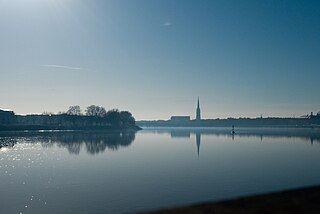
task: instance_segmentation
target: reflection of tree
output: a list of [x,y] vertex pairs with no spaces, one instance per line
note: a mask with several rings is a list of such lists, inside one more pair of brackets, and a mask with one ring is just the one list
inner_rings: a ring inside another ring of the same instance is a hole
[[65,132],[61,133],[57,133],[44,135],[36,140],[42,142],[42,145],[46,147],[50,144],[56,144],[58,147],[67,148],[71,154],[79,154],[83,145],[84,145],[86,149],[89,154],[97,154],[104,151],[107,147],[112,150],[117,150],[121,147],[125,147],[130,145],[134,141],[135,137],[135,132],[107,132],[109,133],[101,132],[96,133],[90,132]]
[[90,143],[86,142],[86,147],[88,152],[91,154],[100,153],[98,152],[103,151],[107,148],[106,147],[112,150],[118,150],[120,146],[121,147],[126,147],[130,145],[135,138],[135,133],[133,132],[122,132],[116,134],[110,135],[106,138],[103,139],[98,142],[92,142]]
[[90,154],[97,154],[105,151],[107,148],[111,150],[117,150],[121,147],[126,147],[130,145],[134,141],[135,137],[135,132],[131,132],[127,131],[123,132],[119,131],[109,132],[102,132],[104,131],[94,132],[73,131],[71,132],[25,132],[21,133],[18,132],[0,136],[0,149],[4,147],[12,148],[16,144],[19,139],[23,139],[23,142],[34,143],[38,143],[40,142],[42,146],[46,148],[50,148],[55,145],[61,148],[65,148],[72,154],[79,154],[82,148],[85,147],[87,152]]
[[69,152],[69,153],[74,154],[79,154],[81,149],[81,144],[79,143],[72,143],[74,142],[67,143],[63,143],[57,142],[58,147],[67,148]]
[[85,142],[86,148],[88,153],[93,154],[97,154],[104,151],[106,149],[107,145],[105,142],[101,141],[99,142]]

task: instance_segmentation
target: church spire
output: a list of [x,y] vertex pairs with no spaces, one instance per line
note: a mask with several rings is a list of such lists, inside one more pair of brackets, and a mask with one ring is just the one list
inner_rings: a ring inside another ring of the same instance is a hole
[[197,106],[197,108],[200,108],[199,97],[198,95]]
[[199,121],[201,120],[201,113],[200,106],[199,95],[198,98],[197,103],[196,116],[196,120]]

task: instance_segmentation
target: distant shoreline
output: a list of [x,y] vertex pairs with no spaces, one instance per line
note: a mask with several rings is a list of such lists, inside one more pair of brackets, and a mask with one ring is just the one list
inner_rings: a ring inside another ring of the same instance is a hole
[[[162,128],[169,129],[175,129],[173,128],[180,129],[198,129],[217,128],[230,128],[233,126],[138,126],[142,129],[164,129]],[[263,126],[235,126],[235,128],[307,128],[309,129],[320,128],[320,125],[303,125],[299,126],[287,125],[267,125]]]
[[[5,111],[0,109],[0,131],[26,131],[49,130],[140,130],[141,128],[135,124],[135,119],[130,112],[126,111],[120,111],[116,109],[112,109],[107,112],[104,110],[102,115],[96,114],[98,115],[66,114],[68,113],[54,114],[32,115],[17,115],[12,111]],[[95,108],[101,109],[97,105]]]
[[311,116],[306,118],[281,118],[277,117],[257,118],[240,118],[212,119],[190,120],[160,120],[146,121],[148,120],[140,121],[136,121],[136,124],[141,127],[233,127],[231,126],[240,127],[278,127],[276,128],[285,127],[320,127],[320,114],[315,116]]

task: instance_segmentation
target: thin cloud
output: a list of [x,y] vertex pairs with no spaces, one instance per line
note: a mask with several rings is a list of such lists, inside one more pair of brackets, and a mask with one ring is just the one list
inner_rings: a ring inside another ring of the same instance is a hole
[[63,65],[48,64],[44,65],[40,65],[41,67],[56,68],[62,69],[75,70],[82,70],[82,68],[78,67],[67,66]]
[[168,27],[173,25],[173,23],[171,22],[166,22],[162,24],[164,25],[162,26]]

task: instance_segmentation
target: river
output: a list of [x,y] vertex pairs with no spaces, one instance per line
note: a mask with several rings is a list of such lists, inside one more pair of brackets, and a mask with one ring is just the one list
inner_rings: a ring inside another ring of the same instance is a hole
[[145,129],[136,133],[116,132],[48,132],[0,133],[0,213],[124,213],[157,209],[230,198],[320,184],[320,129],[286,128],[236,128],[234,135],[229,128],[188,128]]

